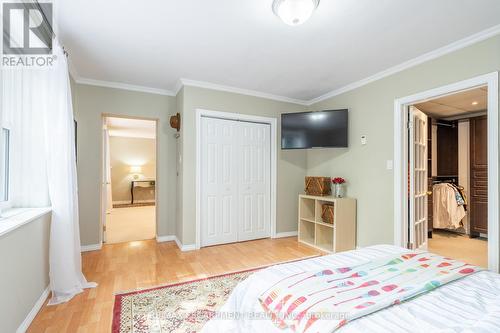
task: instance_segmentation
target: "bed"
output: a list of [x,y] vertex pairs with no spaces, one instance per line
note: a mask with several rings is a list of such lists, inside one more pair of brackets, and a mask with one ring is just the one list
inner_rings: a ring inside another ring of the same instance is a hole
[[[392,306],[354,320],[334,332],[350,332],[500,332],[500,275],[485,270],[467,276],[400,304]],[[282,277],[296,273],[306,269],[312,271],[328,267],[339,267],[367,263],[389,255],[406,253],[409,250],[389,245],[378,245],[371,247],[274,266],[255,273],[236,287],[225,304],[219,311],[218,315],[206,324],[202,332],[206,333],[225,332],[272,332],[289,333],[294,332],[289,328],[280,329],[269,319],[254,319],[264,312],[258,297]]]

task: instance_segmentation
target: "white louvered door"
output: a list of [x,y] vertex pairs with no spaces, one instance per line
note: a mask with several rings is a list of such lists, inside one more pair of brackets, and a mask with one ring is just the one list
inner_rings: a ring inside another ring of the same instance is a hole
[[238,175],[239,195],[239,228],[238,239],[241,241],[268,237],[270,232],[270,140],[270,125],[257,123],[239,122],[239,171]]
[[410,210],[409,241],[413,249],[417,249],[426,250],[428,245],[428,203],[427,190],[428,176],[427,163],[428,155],[427,124],[428,118],[423,112],[412,106],[410,109],[409,119],[410,119],[409,133],[410,143],[409,141],[410,151],[409,157],[410,163]]
[[200,219],[201,227],[201,246],[206,246],[269,237],[270,231],[270,125],[202,117],[201,122],[201,213]]

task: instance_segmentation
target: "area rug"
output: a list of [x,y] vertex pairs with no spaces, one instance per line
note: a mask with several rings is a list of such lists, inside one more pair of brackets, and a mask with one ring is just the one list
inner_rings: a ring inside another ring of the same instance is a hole
[[[199,332],[205,323],[209,321],[226,301],[237,284],[247,278],[253,273],[270,266],[265,266],[257,268],[190,281],[183,282],[149,289],[119,294],[115,295],[115,301],[113,313],[112,333],[147,333],[151,332],[174,333],[186,333]],[[313,256],[292,261],[307,259],[318,256]]]
[[155,206],[155,202],[140,202],[142,203],[126,204],[113,204],[113,208],[123,208],[136,207],[151,206]]

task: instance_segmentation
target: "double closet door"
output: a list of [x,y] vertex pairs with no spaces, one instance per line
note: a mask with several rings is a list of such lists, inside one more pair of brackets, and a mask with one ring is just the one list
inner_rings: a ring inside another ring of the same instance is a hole
[[249,240],[269,237],[271,216],[270,203],[270,170],[271,166],[270,155],[270,124],[265,124],[201,117],[201,246],[205,246]]

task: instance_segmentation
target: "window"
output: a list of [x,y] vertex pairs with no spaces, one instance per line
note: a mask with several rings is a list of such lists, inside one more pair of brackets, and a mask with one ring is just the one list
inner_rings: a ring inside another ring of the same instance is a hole
[[2,128],[0,139],[0,208],[7,206],[10,198],[9,198],[10,162],[10,130],[6,128]]

